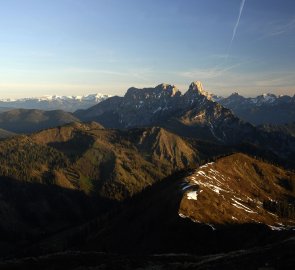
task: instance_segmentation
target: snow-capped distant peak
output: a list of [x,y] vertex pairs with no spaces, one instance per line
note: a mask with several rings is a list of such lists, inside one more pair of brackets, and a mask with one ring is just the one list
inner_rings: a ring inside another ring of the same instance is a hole
[[13,102],[28,101],[32,100],[43,101],[65,100],[93,100],[104,99],[112,96],[110,95],[103,94],[99,93],[95,93],[97,94],[91,94],[79,96],[69,96],[49,95],[45,95],[38,97],[21,98],[17,99],[5,98],[7,99],[0,99],[0,102]]
[[251,102],[259,105],[260,104],[272,103],[277,100],[277,96],[273,94],[267,93],[265,93],[261,95],[254,98],[250,98],[250,100]]
[[110,95],[100,94],[101,93],[97,93],[95,94],[91,94],[83,96],[80,96],[80,100],[94,100],[99,101],[97,100],[105,99],[109,97],[110,97]]
[[60,109],[68,111],[74,111],[78,109],[85,109],[90,107],[112,96],[108,95],[99,93],[94,94],[82,95],[73,96],[45,95],[39,97],[35,97],[15,99],[0,99],[0,106],[16,108],[35,109],[47,110],[51,110]]

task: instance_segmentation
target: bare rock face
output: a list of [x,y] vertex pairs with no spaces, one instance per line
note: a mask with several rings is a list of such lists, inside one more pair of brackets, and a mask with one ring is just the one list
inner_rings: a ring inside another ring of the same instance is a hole
[[201,82],[200,81],[197,81],[193,82],[190,84],[189,91],[191,90],[193,91],[197,91],[198,94],[199,92],[199,94],[207,96],[208,95],[208,91],[207,93],[203,88],[203,86]]
[[[125,100],[129,101],[146,101],[157,100],[181,95],[181,93],[174,85],[164,84],[164,83],[159,85],[154,88],[146,88],[140,89],[133,87],[129,88],[126,93],[124,97]],[[142,102],[138,103],[142,104]]]
[[[228,140],[225,135],[219,136],[217,130],[215,133],[214,129],[217,128],[216,123],[222,123],[225,118],[230,120],[227,123],[239,122],[232,113],[213,101],[211,94],[205,91],[200,81],[196,81],[191,83],[187,92],[182,95],[180,91],[173,85],[165,84],[161,84],[153,88],[146,88],[140,89],[132,87],[128,89],[124,97],[113,97],[87,110],[77,112],[76,115],[82,120],[100,122],[103,126],[111,128],[129,128],[156,125],[166,127],[175,132],[175,121],[186,127],[190,127],[201,126],[204,130],[204,137],[202,134],[202,139],[224,141]],[[183,133],[179,135],[190,135]]]
[[201,82],[202,81],[196,81],[191,83],[188,90],[185,95],[192,95],[196,97],[198,96],[204,98],[208,99],[209,100],[213,100],[213,95],[210,93],[204,90],[203,86]]

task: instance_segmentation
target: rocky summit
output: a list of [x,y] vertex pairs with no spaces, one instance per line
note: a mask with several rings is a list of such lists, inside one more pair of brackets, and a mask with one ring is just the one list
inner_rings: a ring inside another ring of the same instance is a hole
[[[211,95],[203,89],[202,83],[199,80],[190,84],[188,91],[183,94],[174,86],[165,84],[158,85],[154,88],[146,88],[142,89],[132,88],[128,89],[124,97],[113,97],[87,110],[83,110],[77,111],[74,115],[84,121],[97,121],[106,127],[115,128],[127,128],[149,126],[157,125],[165,127],[174,131],[177,129],[183,135],[196,133],[196,131],[190,131],[202,127],[203,131],[199,132],[200,139],[201,138],[223,141],[229,141],[226,128],[222,133],[219,129],[223,125],[227,125],[228,128],[233,125],[237,128],[241,123],[231,112],[212,100]],[[174,128],[174,126],[179,126],[179,128]]]

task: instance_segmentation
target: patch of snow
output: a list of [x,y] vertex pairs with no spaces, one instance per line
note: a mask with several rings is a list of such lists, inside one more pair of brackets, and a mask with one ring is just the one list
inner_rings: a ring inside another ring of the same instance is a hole
[[212,189],[215,193],[219,194],[221,193],[219,192],[224,190],[216,186],[213,186]]
[[179,212],[178,215],[182,218],[187,218],[194,222],[195,223],[199,223],[201,222],[190,217],[186,216],[183,214]]
[[196,192],[198,191],[191,191],[187,193],[187,199],[190,200],[197,200],[198,193]]
[[234,203],[231,204],[238,208],[243,210],[249,213],[258,213],[251,210],[251,209],[247,207],[243,204],[234,199],[231,199]]
[[285,227],[268,225],[271,229],[271,230],[276,231],[280,231],[285,230]]
[[205,172],[203,171],[198,171],[197,174],[205,176],[207,176]]
[[182,214],[183,213],[178,213],[181,218],[186,218],[188,217]]
[[273,213],[270,212],[270,211],[266,211],[269,212],[267,213],[273,216],[277,217],[277,215]]
[[211,163],[207,163],[199,167],[199,169],[205,168],[215,163],[213,162],[209,162]]
[[208,223],[205,225],[209,225],[207,226],[211,227],[211,228],[214,232],[216,229],[212,224]]

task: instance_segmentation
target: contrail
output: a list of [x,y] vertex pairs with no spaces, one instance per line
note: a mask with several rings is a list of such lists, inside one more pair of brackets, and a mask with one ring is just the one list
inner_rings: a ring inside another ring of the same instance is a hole
[[237,29],[239,25],[240,20],[242,13],[245,3],[246,0],[242,0],[240,7],[239,14],[238,18],[233,30],[232,38],[230,44],[230,48],[231,46],[233,41],[235,37],[237,30]]
[[[243,10],[246,0],[242,0],[240,5],[239,14],[233,30],[232,37],[228,47],[224,63],[224,65],[226,65],[229,57],[231,47],[233,42],[236,35],[237,30],[239,25],[240,20]],[[215,66],[215,69],[219,66],[221,65],[219,64]]]

